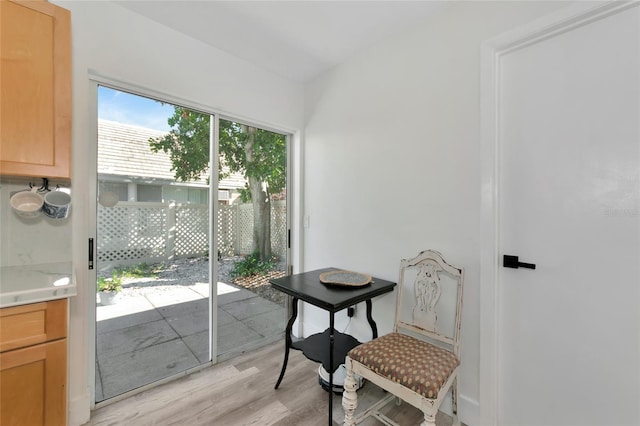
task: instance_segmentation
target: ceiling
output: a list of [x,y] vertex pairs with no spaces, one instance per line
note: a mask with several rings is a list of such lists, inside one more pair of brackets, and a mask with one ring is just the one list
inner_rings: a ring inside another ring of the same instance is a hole
[[296,82],[305,83],[378,41],[422,21],[444,5],[447,1],[303,1],[203,1],[183,0],[161,1],[115,0],[117,4],[150,19]]

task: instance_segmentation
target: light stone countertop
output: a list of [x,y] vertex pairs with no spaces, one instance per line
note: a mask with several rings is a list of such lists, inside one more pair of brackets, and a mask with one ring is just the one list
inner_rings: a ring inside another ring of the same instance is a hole
[[0,308],[8,307],[52,300],[71,297],[77,295],[77,290],[75,276],[71,262],[52,263],[0,267]]

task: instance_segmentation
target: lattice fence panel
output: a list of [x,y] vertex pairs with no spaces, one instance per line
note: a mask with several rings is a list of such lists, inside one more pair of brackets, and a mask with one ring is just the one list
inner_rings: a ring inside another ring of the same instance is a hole
[[[159,203],[121,202],[110,208],[98,207],[98,234],[97,257],[98,261],[105,264],[129,264],[143,262],[157,262],[167,260],[172,256],[183,257],[204,255],[208,250],[209,227],[208,223],[209,211],[207,205],[185,204],[170,205]],[[250,203],[230,206],[224,205],[219,206],[216,233],[218,246],[221,256],[253,253],[253,208]],[[273,253],[282,257],[286,255],[287,232],[286,219],[286,201],[277,201],[272,203],[271,229],[272,249]]]
[[166,258],[167,214],[166,205],[151,203],[121,203],[115,208],[106,208],[98,207],[98,232],[97,259],[101,262],[125,262],[138,260],[152,261]]
[[236,206],[237,218],[237,249],[239,254],[250,254],[254,251],[253,238],[253,208],[251,204],[241,204]]
[[218,250],[221,256],[233,256],[235,253],[235,239],[236,231],[235,233],[237,216],[235,213],[235,206],[225,205],[220,205],[218,210],[217,235]]
[[203,255],[208,252],[209,246],[209,210],[207,205],[185,204],[178,204],[175,210],[175,241],[174,245],[175,255],[179,257],[185,257],[199,255]]
[[[283,257],[286,256],[287,238],[286,205],[286,201],[274,201],[271,207],[271,241],[273,254]],[[241,204],[237,206],[238,253],[246,255],[253,253],[253,206],[250,204]]]
[[282,258],[286,256],[287,244],[287,214],[286,201],[273,201],[271,208],[271,239],[272,253],[281,257]]

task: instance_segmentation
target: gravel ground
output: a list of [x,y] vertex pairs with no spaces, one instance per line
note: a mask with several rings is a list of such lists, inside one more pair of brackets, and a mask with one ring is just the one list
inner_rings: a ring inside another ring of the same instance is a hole
[[[132,278],[123,278],[123,284],[122,297],[142,295],[150,291],[157,292],[169,291],[178,285],[189,286],[199,283],[207,283],[209,274],[209,258],[187,258],[175,260],[171,263],[156,264],[152,266],[156,273],[156,277]],[[267,281],[271,278],[285,275],[283,265],[279,265],[278,270],[273,271],[266,276],[256,276],[245,278],[232,279],[231,272],[235,262],[243,258],[239,257],[225,258],[218,262],[218,281],[239,287],[245,288],[267,299],[279,304],[284,303],[286,296],[282,293],[272,288]],[[109,268],[100,272],[99,276],[110,277],[114,268]]]

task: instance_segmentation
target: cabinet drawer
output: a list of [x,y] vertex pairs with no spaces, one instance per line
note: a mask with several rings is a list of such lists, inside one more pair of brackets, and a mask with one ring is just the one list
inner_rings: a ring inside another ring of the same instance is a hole
[[67,323],[67,298],[53,301],[0,309],[0,352],[11,350],[66,337]]

